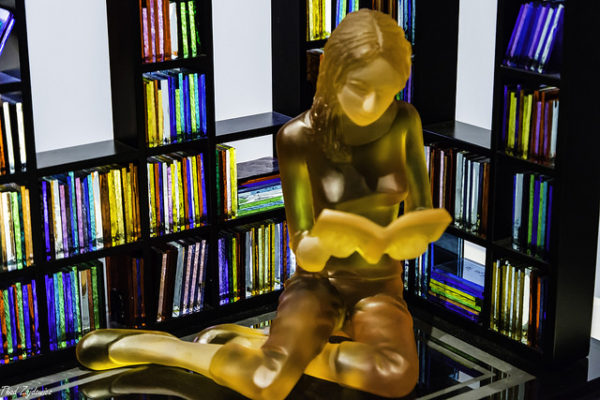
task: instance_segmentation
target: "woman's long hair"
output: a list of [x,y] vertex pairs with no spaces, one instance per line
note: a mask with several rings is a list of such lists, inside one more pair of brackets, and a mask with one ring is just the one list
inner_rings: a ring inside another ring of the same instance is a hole
[[342,142],[340,132],[338,132],[336,120],[342,112],[339,107],[337,95],[344,85],[347,73],[355,68],[364,66],[379,57],[383,58],[388,61],[402,77],[405,83],[410,74],[411,66],[411,45],[405,38],[404,30],[389,16],[377,11],[363,9],[347,15],[334,31],[325,46],[323,59],[321,63],[317,83],[316,92],[310,112],[311,122],[323,151],[329,159],[339,162],[348,162],[350,158],[350,149]]

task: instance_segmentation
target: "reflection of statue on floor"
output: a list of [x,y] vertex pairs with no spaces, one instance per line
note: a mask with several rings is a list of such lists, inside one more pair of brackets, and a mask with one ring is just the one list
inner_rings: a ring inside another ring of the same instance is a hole
[[[99,330],[88,335],[78,344],[77,355],[82,364],[93,369],[105,369],[137,364],[154,363],[191,369],[252,399],[282,399],[289,393],[303,373],[382,396],[399,397],[411,392],[418,378],[418,363],[411,316],[402,297],[402,259],[415,258],[424,252],[429,243],[438,239],[450,221],[448,213],[441,209],[432,210],[430,189],[425,162],[420,117],[410,104],[394,101],[394,96],[405,84],[410,72],[411,49],[401,28],[386,14],[362,9],[347,16],[327,42],[317,84],[317,90],[312,108],[286,124],[278,133],[277,146],[287,219],[294,251],[300,268],[286,284],[269,335],[235,325],[221,325],[199,333],[196,344],[184,342],[166,333],[120,330]],[[347,336],[353,340],[332,344],[328,339],[334,334]],[[398,218],[399,206],[403,200],[405,214]]]

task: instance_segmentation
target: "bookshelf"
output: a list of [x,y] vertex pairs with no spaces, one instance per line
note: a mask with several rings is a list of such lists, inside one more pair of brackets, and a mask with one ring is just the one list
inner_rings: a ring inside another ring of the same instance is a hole
[[[482,247],[486,250],[483,302],[479,322],[472,322],[442,306],[416,295],[412,283],[405,295],[413,314],[477,345],[500,357],[534,371],[544,365],[564,363],[585,357],[589,346],[598,227],[599,192],[600,172],[594,159],[594,153],[598,147],[598,136],[587,133],[593,130],[593,116],[599,105],[597,99],[584,100],[581,93],[595,89],[597,85],[591,65],[575,55],[586,53],[598,28],[582,4],[567,3],[565,12],[562,65],[558,71],[538,73],[501,65],[520,6],[524,0],[499,0],[497,7],[495,61],[493,70],[488,72],[494,76],[492,127],[486,129],[455,121],[459,11],[459,1],[439,1],[419,0],[417,4],[415,45],[413,102],[422,119],[425,144],[435,144],[489,159],[490,167],[487,230],[478,235],[456,226],[450,226],[446,232]],[[517,83],[531,86],[544,85],[560,87],[560,108],[558,127],[557,157],[553,165],[513,156],[503,151],[501,134],[504,85]],[[548,277],[546,316],[541,347],[530,346],[490,329],[493,262],[498,259],[505,259],[516,265],[531,266]],[[314,90],[307,81],[306,50],[323,46],[327,40],[306,41],[306,2],[293,2],[284,6],[273,0],[272,5],[273,59],[273,98],[274,110],[290,115],[296,115],[309,108]],[[512,181],[514,173],[526,171],[551,177],[554,183],[550,228],[550,250],[544,257],[513,248],[511,240],[512,218]],[[410,283],[414,281],[415,271],[412,263],[408,272]],[[370,1],[361,1],[361,7],[373,7]]]
[[[75,340],[57,349],[51,343],[47,304],[45,280],[62,271],[61,280],[73,265],[82,266],[101,259],[114,257],[143,260],[145,273],[137,283],[144,287],[146,315],[135,323],[146,328],[164,330],[180,335],[191,334],[211,325],[250,316],[258,312],[271,311],[275,308],[280,291],[269,291],[219,306],[219,273],[217,246],[219,234],[242,226],[285,220],[284,208],[227,219],[216,213],[216,194],[217,178],[215,150],[222,143],[265,136],[273,137],[281,126],[291,118],[276,111],[216,122],[214,116],[214,68],[212,36],[212,6],[210,0],[195,0],[195,20],[200,44],[196,56],[159,61],[146,62],[142,60],[143,47],[140,38],[140,17],[137,3],[107,0],[107,12],[114,135],[111,140],[39,153],[35,153],[31,105],[24,0],[18,0],[10,4],[0,3],[13,11],[18,19],[11,37],[18,38],[17,64],[20,68],[20,79],[15,78],[13,70],[3,71],[0,77],[1,93],[17,90],[22,91],[25,114],[28,170],[0,177],[0,184],[16,182],[30,189],[31,226],[44,226],[42,181],[74,170],[76,174],[106,166],[135,167],[137,171],[137,192],[133,196],[139,207],[140,234],[137,240],[77,253],[64,258],[46,256],[43,229],[33,229],[34,265],[28,268],[0,273],[0,291],[16,282],[35,280],[41,344],[36,354],[1,365],[2,375],[16,377],[32,368],[58,368],[75,364],[74,349]],[[201,223],[189,229],[156,236],[150,234],[147,163],[152,159],[164,160],[164,156],[176,152],[203,155],[205,216]],[[205,75],[205,131],[188,139],[151,148],[146,142],[146,111],[143,75],[173,69]],[[202,310],[156,322],[155,287],[154,265],[151,261],[153,249],[175,241],[188,241],[192,238],[204,239],[209,246],[205,266],[204,304]],[[100,263],[98,279],[99,327],[106,327],[108,323],[110,288],[104,293],[102,281],[107,281],[106,266]]]

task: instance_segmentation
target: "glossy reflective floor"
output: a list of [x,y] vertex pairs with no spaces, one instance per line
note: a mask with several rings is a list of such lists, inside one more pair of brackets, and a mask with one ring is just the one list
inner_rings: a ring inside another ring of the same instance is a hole
[[[415,321],[416,332],[420,361],[420,375],[418,387],[407,399],[476,399],[485,398],[518,400],[530,398],[531,383],[534,377],[440,330]],[[84,399],[88,398],[149,399],[176,398],[189,399],[243,399],[238,394],[215,384],[202,376],[178,369],[155,366],[138,367],[97,373],[75,368],[57,374],[26,382],[16,386],[0,388],[0,397],[10,398],[17,394],[28,398]],[[291,399],[357,399],[372,399],[377,397],[305,376],[299,382],[289,397]],[[244,325],[255,326],[272,318],[273,314],[265,315],[239,322]]]

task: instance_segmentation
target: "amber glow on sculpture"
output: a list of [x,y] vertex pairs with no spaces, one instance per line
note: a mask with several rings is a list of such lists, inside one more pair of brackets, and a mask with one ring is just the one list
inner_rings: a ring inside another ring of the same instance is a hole
[[[441,236],[451,219],[444,209],[432,209],[430,188],[425,161],[420,117],[412,105],[394,100],[394,95],[403,88],[409,75],[411,50],[402,30],[390,16],[374,11],[361,10],[347,16],[332,34],[325,47],[313,107],[281,127],[277,137],[277,147],[291,246],[297,257],[299,267],[295,275],[287,281],[269,335],[236,325],[220,325],[200,332],[195,343],[187,343],[165,333],[130,330],[101,330],[90,333],[77,346],[77,356],[83,365],[95,369],[154,363],[193,370],[252,399],[284,399],[303,373],[385,397],[398,397],[411,393],[418,379],[418,361],[411,316],[402,295],[402,260],[416,258],[426,250],[427,245]],[[335,333],[347,336],[351,340],[333,344],[328,339]],[[398,217],[399,204],[404,201],[405,214]]]

